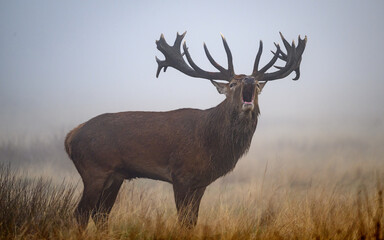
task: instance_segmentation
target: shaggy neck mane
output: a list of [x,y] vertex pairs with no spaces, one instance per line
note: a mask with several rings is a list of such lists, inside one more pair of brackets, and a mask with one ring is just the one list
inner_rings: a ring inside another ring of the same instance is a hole
[[206,141],[204,143],[211,152],[211,163],[212,165],[220,176],[225,174],[232,170],[241,156],[247,152],[250,146],[252,138],[256,128],[257,122],[257,118],[259,114],[259,108],[257,104],[255,104],[254,110],[250,112],[242,112],[237,108],[232,105],[228,99],[226,99],[216,107],[207,110],[208,112],[207,118],[205,123],[206,125],[204,134]]

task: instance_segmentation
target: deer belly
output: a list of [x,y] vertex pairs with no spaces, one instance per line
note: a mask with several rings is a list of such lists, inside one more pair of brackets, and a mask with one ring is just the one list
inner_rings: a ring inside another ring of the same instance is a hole
[[152,149],[145,151],[137,147],[136,149],[123,157],[123,162],[124,168],[129,176],[126,177],[141,178],[148,178],[156,180],[160,180],[164,181],[171,182],[171,177],[168,164],[168,154],[161,151],[156,151]]

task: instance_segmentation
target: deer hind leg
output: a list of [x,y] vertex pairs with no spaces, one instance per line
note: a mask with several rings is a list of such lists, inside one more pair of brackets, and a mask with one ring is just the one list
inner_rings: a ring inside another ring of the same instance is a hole
[[107,226],[108,218],[109,214],[114,204],[119,191],[122,184],[124,180],[125,179],[121,177],[116,175],[111,175],[104,184],[104,186],[101,194],[96,204],[96,211],[92,211],[92,218],[94,221],[98,229],[102,230],[106,230],[108,225]]
[[108,174],[97,174],[99,175],[92,174],[94,175],[82,176],[84,187],[82,196],[77,208],[75,211],[75,217],[79,225],[80,229],[86,229],[91,213],[96,210],[96,205],[100,197],[104,187],[105,183],[108,178]]
[[181,186],[173,185],[175,201],[178,214],[178,218],[181,225],[190,228],[194,227],[197,224],[198,214],[200,203],[201,200],[206,188],[204,187],[195,189],[191,189]]

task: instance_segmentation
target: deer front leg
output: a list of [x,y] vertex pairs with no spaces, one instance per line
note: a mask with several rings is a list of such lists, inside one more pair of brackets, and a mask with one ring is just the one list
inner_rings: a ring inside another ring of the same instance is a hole
[[178,219],[182,226],[190,228],[194,227],[196,225],[197,221],[200,202],[205,191],[206,187],[194,189],[176,184],[174,184],[173,187],[176,206],[178,214]]

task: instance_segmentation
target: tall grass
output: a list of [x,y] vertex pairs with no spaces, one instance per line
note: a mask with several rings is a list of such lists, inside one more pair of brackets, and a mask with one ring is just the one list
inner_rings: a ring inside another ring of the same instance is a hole
[[64,183],[60,185],[55,185],[49,180],[38,178],[28,178],[25,174],[19,173],[11,169],[9,165],[0,164],[0,239],[24,238],[25,239],[44,239],[60,237],[68,234],[73,226],[73,222],[71,214],[74,208],[76,200],[74,195],[75,191],[75,187]]
[[[193,229],[184,229],[178,226],[171,187],[165,184],[158,184],[154,187],[149,181],[131,181],[124,184],[110,217],[108,230],[99,232],[91,221],[85,232],[79,232],[72,216],[79,195],[74,186],[64,182],[58,185],[47,179],[29,178],[25,174],[12,170],[8,165],[0,164],[0,239],[383,239],[383,200],[382,177],[378,174],[369,178],[377,180],[365,183],[357,179],[361,184],[357,187],[345,186],[341,180],[330,184],[320,181],[313,181],[308,185],[303,186],[286,182],[282,185],[268,179],[268,173],[264,176],[262,181],[230,184],[217,183],[208,189],[202,201],[198,225]],[[286,181],[293,178],[282,178],[281,181]]]

